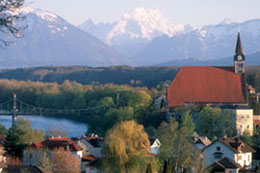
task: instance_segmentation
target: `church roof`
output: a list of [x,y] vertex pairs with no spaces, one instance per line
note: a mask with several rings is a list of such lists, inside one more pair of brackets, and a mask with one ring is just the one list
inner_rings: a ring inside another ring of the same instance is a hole
[[236,55],[244,55],[244,52],[242,46],[240,35],[240,33],[238,33],[237,41],[236,48],[236,52],[235,50]]
[[200,66],[182,66],[179,71],[172,83],[168,89],[168,101],[169,107],[181,106],[185,103],[201,103],[234,104],[243,104],[247,102],[246,95],[246,88],[244,76],[243,74],[236,74],[234,71],[234,67],[222,67]]

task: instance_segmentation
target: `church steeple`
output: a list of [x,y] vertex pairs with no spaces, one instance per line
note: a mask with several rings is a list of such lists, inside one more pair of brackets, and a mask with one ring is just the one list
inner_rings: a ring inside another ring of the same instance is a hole
[[237,40],[235,53],[234,57],[234,61],[235,73],[239,74],[244,73],[245,73],[245,58],[244,51],[243,51],[240,35],[240,31],[238,34]]

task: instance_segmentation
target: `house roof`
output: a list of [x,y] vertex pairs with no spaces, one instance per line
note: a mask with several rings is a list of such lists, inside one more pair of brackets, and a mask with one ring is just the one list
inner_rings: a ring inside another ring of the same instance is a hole
[[168,89],[168,101],[169,107],[181,106],[185,103],[207,103],[238,104],[244,104],[247,102],[246,95],[246,88],[244,76],[243,74],[238,74],[234,73],[234,67],[222,67],[200,66],[184,66],[180,68],[178,73]]
[[101,147],[103,142],[103,138],[102,137],[94,136],[86,136],[82,138],[84,139],[90,144],[94,147],[96,148],[100,148]]
[[0,168],[7,168],[7,164],[5,163],[0,162]]
[[226,146],[231,150],[236,153],[238,153],[243,152],[241,153],[255,152],[255,150],[251,147],[245,143],[239,138],[235,137],[228,137],[226,138],[222,138],[217,140],[209,145],[202,150],[204,150],[208,148],[212,145],[217,142],[221,142],[222,143]]
[[49,173],[49,172],[43,169],[36,166],[27,166],[21,165],[17,165],[15,166],[8,166],[8,167],[3,169],[3,172],[8,173],[25,173],[23,172],[30,173]]
[[202,145],[207,146],[211,144],[211,141],[206,137],[200,137],[193,143],[196,144],[204,144]]
[[220,160],[215,162],[209,166],[208,167],[208,168],[212,168],[212,166],[214,170],[214,167],[219,168],[219,167],[224,169],[228,168],[229,169],[237,169],[242,167],[240,165],[236,163],[232,160],[226,157]]
[[46,148],[53,149],[62,147],[66,149],[70,149],[72,151],[82,151],[83,149],[75,144],[72,140],[66,137],[57,137],[53,138],[50,138],[46,140],[45,140],[42,142],[37,142],[32,144],[31,147],[38,148],[44,148],[42,147]]
[[95,161],[97,159],[92,155],[85,155],[82,157],[82,161]]

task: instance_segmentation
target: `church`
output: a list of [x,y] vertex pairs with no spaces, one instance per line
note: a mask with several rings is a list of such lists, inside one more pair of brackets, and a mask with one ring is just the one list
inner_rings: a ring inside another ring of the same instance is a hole
[[180,68],[176,76],[168,89],[168,110],[169,114],[173,113],[176,108],[184,106],[189,106],[194,105],[202,107],[205,106],[215,106],[220,107],[224,109],[229,109],[235,113],[236,119],[236,128],[238,134],[243,134],[243,132],[247,130],[252,136],[253,132],[253,110],[249,108],[248,103],[248,94],[246,82],[245,57],[241,42],[240,33],[238,33],[233,66],[217,67],[219,66],[184,66]]

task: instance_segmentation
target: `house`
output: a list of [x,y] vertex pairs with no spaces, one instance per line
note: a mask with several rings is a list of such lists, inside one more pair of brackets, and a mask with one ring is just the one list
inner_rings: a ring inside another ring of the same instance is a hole
[[167,102],[166,99],[167,99],[165,95],[162,95],[160,96],[156,99],[154,101],[154,105],[153,105],[156,110],[159,110],[165,107]]
[[51,173],[47,171],[42,168],[40,168],[36,166],[27,166],[21,165],[17,165],[15,166],[9,166],[4,168],[3,171],[5,173]]
[[161,144],[158,138],[149,138],[150,144],[150,152],[156,155],[159,153],[159,149],[161,145]]
[[0,137],[0,164],[1,162],[5,163],[6,161],[6,157],[4,156],[5,152],[4,150],[4,146],[6,139],[5,137],[1,136]]
[[240,139],[236,137],[230,137],[226,138],[222,138],[217,140],[209,145],[205,148],[202,150],[204,158],[203,164],[205,168],[214,163],[224,158],[228,158],[230,159],[241,166],[241,168],[248,169],[252,167],[252,153],[256,151],[255,150],[249,146]]
[[[229,106],[232,108],[227,108],[234,112],[236,118],[234,121],[234,127],[236,127],[238,133],[243,134],[246,129],[252,136],[253,132],[253,110],[248,107],[248,94],[245,75],[245,56],[243,51],[240,37],[240,33],[238,33],[237,41],[234,59],[234,65],[232,66],[221,67],[211,66],[184,66],[180,68],[176,76],[168,89],[168,116],[174,116],[176,120],[180,120],[180,115],[176,114],[175,110],[180,107],[197,106],[201,107],[206,106],[213,106],[218,107],[225,106]],[[241,124],[241,119],[247,122],[246,125]]]
[[0,173],[2,173],[4,168],[8,168],[7,167],[6,163],[0,162]]
[[83,136],[81,140],[77,141],[76,144],[80,146],[84,149],[84,154],[87,155],[91,155],[95,157],[96,158],[101,158],[103,157],[102,152],[102,147],[104,142],[103,138],[98,136],[98,135],[93,134],[90,136]]
[[240,168],[241,168],[241,166],[232,160],[228,158],[224,158],[220,160],[215,162],[207,167],[206,170],[206,172],[213,173],[217,172],[218,173],[238,173]]
[[53,138],[49,138],[41,142],[37,142],[32,144],[28,149],[24,150],[23,159],[24,166],[25,165],[37,165],[39,160],[38,159],[39,157],[42,153],[42,149],[47,149],[51,150],[61,148],[65,148],[63,149],[68,150],[73,154],[74,154],[80,159],[82,158],[83,154],[83,149],[75,144],[72,140],[66,137],[51,137]]
[[206,147],[211,144],[211,141],[206,137],[197,137],[199,138],[194,138],[193,142],[194,140],[193,144],[197,149],[202,150]]
[[254,115],[253,121],[254,127],[259,128],[260,128],[260,115]]
[[86,171],[84,172],[89,173],[95,173],[97,172],[97,168],[94,166],[92,166],[92,162],[93,163],[97,160],[94,156],[90,155],[85,155],[82,157],[81,168],[82,172]]
[[251,94],[256,94],[256,92],[255,88],[251,85],[247,84],[248,93]]

